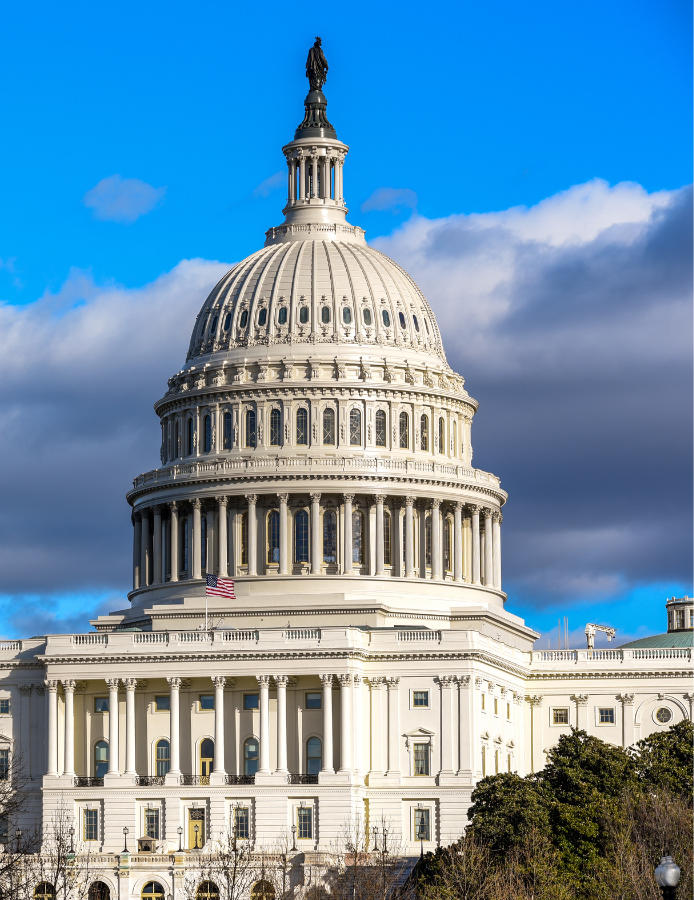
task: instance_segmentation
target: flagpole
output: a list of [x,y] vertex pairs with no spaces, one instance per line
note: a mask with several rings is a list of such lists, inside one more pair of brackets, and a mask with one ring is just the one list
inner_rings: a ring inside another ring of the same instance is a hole
[[205,630],[207,633],[208,629],[208,605],[207,594],[206,592],[205,599]]

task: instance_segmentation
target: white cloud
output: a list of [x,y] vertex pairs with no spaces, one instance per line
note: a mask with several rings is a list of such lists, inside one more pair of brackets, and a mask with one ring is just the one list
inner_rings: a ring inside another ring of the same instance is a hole
[[360,208],[362,213],[373,211],[391,211],[395,213],[402,211],[402,209],[414,209],[417,204],[417,195],[413,190],[405,188],[401,189],[397,189],[389,187],[381,187],[374,191],[369,198],[361,204]]
[[83,202],[86,207],[93,209],[93,214],[96,219],[124,223],[132,223],[138,218],[154,209],[164,196],[166,187],[156,188],[137,178],[125,179],[117,173],[101,180],[98,184],[85,194]]
[[253,194],[254,197],[265,197],[277,189],[286,184],[287,177],[286,172],[281,171],[274,174],[263,181],[254,189]]

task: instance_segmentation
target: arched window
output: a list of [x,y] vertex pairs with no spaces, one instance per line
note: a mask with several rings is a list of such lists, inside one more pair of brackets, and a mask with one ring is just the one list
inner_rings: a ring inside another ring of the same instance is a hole
[[444,520],[444,571],[448,572],[452,571],[453,554],[452,552],[453,546],[452,524],[450,519],[447,516]]
[[175,457],[173,458],[178,458],[181,454],[181,449],[180,442],[181,444],[180,433],[180,423],[178,419],[176,419],[174,432],[175,436]]
[[399,312],[399,320],[401,328],[405,329],[406,327],[406,322],[404,314],[401,312]]
[[251,900],[275,900],[275,890],[272,884],[266,880],[260,880],[254,884],[251,893]]
[[308,411],[304,408],[297,409],[296,424],[296,441],[297,445],[308,445]]
[[322,743],[319,737],[312,737],[308,739],[306,746],[306,770],[308,775],[318,775],[322,767]]
[[399,444],[400,448],[407,449],[409,445],[409,420],[407,412],[401,412],[399,418]]
[[300,324],[304,324],[308,323],[309,317],[309,311],[307,306],[301,306],[299,313],[299,320]]
[[248,321],[248,310],[243,310],[241,315],[239,324],[241,329],[245,329]]
[[345,306],[342,310],[342,315],[344,324],[350,324],[352,320],[351,308]]
[[413,320],[414,326],[416,331],[419,332],[419,325],[418,320],[416,315],[413,315]]
[[186,517],[183,522],[182,533],[182,540],[183,550],[182,554],[183,564],[183,571],[189,572],[189,528],[188,517]]
[[335,410],[331,408],[326,408],[323,413],[323,444],[330,445],[335,445]]
[[375,430],[376,446],[386,446],[386,414],[384,410],[377,410],[375,417]]
[[227,314],[224,319],[223,325],[223,329],[225,332],[228,331],[231,323],[231,313],[227,313]]
[[362,442],[361,412],[359,409],[353,408],[350,412],[350,417],[349,421],[350,425],[350,446],[361,446]]
[[353,563],[363,564],[363,526],[364,518],[362,513],[358,510],[353,510],[352,515],[352,547]]
[[206,738],[201,741],[200,748],[200,755],[199,759],[200,775],[208,778],[211,773],[214,763],[214,741],[210,738]]
[[308,562],[309,544],[309,529],[308,514],[304,509],[297,512],[295,519],[295,560],[297,563]]
[[323,324],[329,324],[330,320],[330,308],[327,306],[323,306],[321,309],[321,320]]
[[426,567],[431,568],[432,560],[432,516],[427,514],[425,522],[425,563]]
[[335,511],[331,510],[325,510],[323,517],[323,561],[326,563],[335,563],[337,559],[337,517]]
[[109,746],[107,742],[103,740],[98,740],[94,746],[94,773],[95,777],[102,778],[107,774],[109,762]]
[[384,510],[383,525],[384,551],[384,565],[391,565],[391,516],[388,510]]
[[420,420],[420,442],[422,451],[428,451],[428,418],[424,413]]
[[232,416],[230,412],[225,412],[223,419],[223,445],[225,450],[230,450],[232,446]]
[[212,448],[212,419],[209,414],[204,417],[204,452],[209,453]]
[[270,416],[270,446],[281,446],[281,413],[279,409],[272,409]]
[[244,774],[247,776],[256,775],[259,764],[259,743],[257,739],[253,737],[247,739],[244,744]]
[[155,746],[155,773],[157,777],[162,777],[168,774],[170,767],[170,742],[166,739],[160,739]]
[[443,417],[439,417],[438,432],[439,452],[443,454],[447,451],[445,451],[445,422]]
[[107,884],[102,881],[95,881],[89,886],[88,895],[88,900],[110,900],[110,890]]
[[457,421],[452,422],[452,453],[454,457],[458,457],[457,426]]
[[34,900],[54,900],[56,893],[54,886],[47,882],[41,882],[36,885],[33,894]]
[[210,337],[214,337],[214,336],[216,332],[218,321],[218,315],[215,315],[212,320],[211,326],[210,329]]
[[207,516],[201,516],[201,525],[200,538],[201,544],[200,548],[201,556],[201,566],[204,570],[207,565]]
[[248,512],[243,512],[241,519],[241,565],[248,565]]
[[247,448],[256,448],[256,413],[254,409],[249,409],[246,411],[245,424],[246,427],[245,444]]
[[155,881],[153,881],[145,884],[142,890],[141,895],[142,900],[164,900],[165,894],[164,889],[161,884]]
[[370,309],[364,307],[363,312],[363,319],[365,326],[372,326],[372,314]]
[[273,510],[268,513],[267,522],[267,563],[279,563],[279,511]]
[[278,318],[278,325],[282,325],[286,324],[287,320],[287,307],[284,306],[279,309]]
[[196,900],[219,900],[219,890],[216,884],[211,881],[203,881],[198,886],[196,892]]
[[383,323],[386,328],[390,327],[391,323],[390,318],[388,311],[384,309],[383,311],[382,309],[382,319]]
[[192,417],[188,419],[187,446],[187,451],[188,455],[192,455],[194,453],[195,445],[195,430],[194,421]]
[[267,319],[267,308],[262,308],[259,313],[258,318],[258,324],[260,327],[265,326]]

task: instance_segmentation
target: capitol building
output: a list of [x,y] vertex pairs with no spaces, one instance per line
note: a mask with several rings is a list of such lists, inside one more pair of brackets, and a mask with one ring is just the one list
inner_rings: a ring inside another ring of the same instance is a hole
[[[177,885],[195,855],[210,853],[229,829],[258,848],[274,846],[281,834],[291,835],[292,851],[310,860],[334,847],[347,823],[358,817],[370,833],[385,827],[406,856],[454,841],[465,828],[472,790],[483,776],[508,771],[525,775],[543,767],[548,749],[574,725],[623,748],[692,715],[692,646],[694,599],[661,598],[666,633],[612,649],[533,649],[538,635],[507,607],[502,578],[503,509],[508,497],[498,476],[473,466],[473,420],[478,407],[462,375],[451,370],[433,308],[401,266],[366,243],[364,230],[347,222],[348,146],[337,137],[320,83],[306,97],[304,119],[282,151],[288,168],[284,219],[268,229],[262,248],[230,269],[205,300],[194,322],[187,355],[155,405],[161,431],[160,465],[136,476],[126,498],[132,509],[132,583],[128,607],[85,623],[84,632],[0,641],[0,778],[14,755],[22,759],[29,792],[18,827],[27,830],[67,809],[78,854],[90,851],[102,898],[176,897]],[[208,575],[234,582],[235,598],[206,594]]]

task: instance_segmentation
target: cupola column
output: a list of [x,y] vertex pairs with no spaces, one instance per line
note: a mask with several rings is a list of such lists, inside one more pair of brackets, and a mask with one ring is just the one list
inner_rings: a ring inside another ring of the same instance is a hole
[[189,555],[192,559],[192,578],[201,578],[201,501],[198,497],[190,501],[193,510],[192,525],[191,544],[189,548]]
[[288,172],[288,204],[293,204],[296,196],[296,185],[295,181],[296,169],[296,164],[293,158],[287,158]]
[[64,693],[65,708],[64,737],[64,761],[63,774],[67,776],[74,776],[74,695],[76,684],[75,680],[68,679],[62,681]]
[[492,586],[494,582],[493,571],[493,547],[492,524],[492,510],[486,507],[484,511],[485,521],[485,536],[484,559],[484,584],[487,586]]
[[492,518],[493,518],[492,532],[493,536],[493,584],[496,589],[501,590],[502,586],[501,571],[501,544],[500,527],[503,517],[499,511],[494,511]]
[[469,509],[471,514],[472,532],[472,584],[480,584],[480,544],[479,515],[480,507],[476,505],[470,505]]
[[312,198],[318,198],[318,157],[315,155],[313,155],[311,161],[312,172],[311,195]]
[[311,493],[310,497],[311,501],[311,545],[310,550],[311,570],[311,574],[318,575],[321,573],[321,558],[322,556],[320,542],[320,505],[321,493]]
[[144,509],[140,511],[141,518],[140,567],[140,587],[144,587],[148,585],[149,581],[148,574],[149,541],[150,535],[150,516],[149,509]]
[[141,517],[139,512],[134,512],[133,517],[133,590],[140,588],[141,574],[141,548],[142,526]]
[[344,552],[343,556],[344,562],[343,566],[345,574],[353,574],[353,568],[352,529],[352,505],[355,494],[343,494],[344,510]]
[[159,584],[164,581],[162,564],[163,560],[162,551],[162,507],[156,504],[153,508],[153,567],[152,580],[153,584]]
[[375,576],[381,576],[384,574],[384,502],[387,496],[380,494],[374,496],[376,507],[376,557]]
[[462,502],[459,501],[454,503],[454,582],[461,582],[463,579],[463,553],[462,530]]
[[118,700],[119,688],[119,678],[105,679],[109,690],[109,752],[108,775],[118,775],[120,771],[119,766],[119,704]]
[[289,574],[288,560],[289,556],[288,551],[288,530],[287,526],[288,514],[288,505],[289,493],[282,493],[277,495],[279,502],[279,575],[285,575]]
[[306,176],[306,156],[301,155],[299,159],[300,187],[299,185],[300,195],[300,199],[306,199],[308,195],[307,193]]
[[179,515],[178,504],[175,500],[169,503],[170,513],[170,532],[169,536],[170,540],[170,567],[171,571],[170,578],[170,582],[177,582],[179,578]]
[[405,514],[405,577],[409,578],[414,576],[414,538],[413,515],[413,506],[415,502],[415,497],[406,497]]
[[228,544],[227,521],[227,513],[228,497],[223,495],[217,497],[218,509],[218,568],[220,577],[225,578],[228,576]]
[[322,700],[323,712],[323,748],[322,773],[329,774],[334,774],[333,757],[333,733],[332,710],[332,694],[333,674],[320,674],[322,684],[323,694]]
[[248,516],[247,529],[248,576],[257,574],[257,513],[256,509],[257,499],[257,494],[247,494],[246,498],[248,505],[247,518]]
[[432,560],[431,567],[433,580],[442,580],[442,558],[441,535],[441,520],[440,509],[441,501],[434,498],[431,502],[432,530]]

